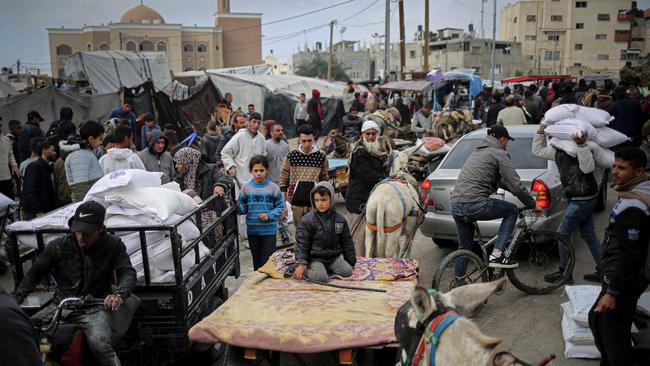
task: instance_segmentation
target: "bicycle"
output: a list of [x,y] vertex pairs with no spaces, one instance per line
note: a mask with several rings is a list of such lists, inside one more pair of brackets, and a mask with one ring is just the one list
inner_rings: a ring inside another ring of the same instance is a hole
[[[546,294],[552,292],[566,283],[572,273],[575,262],[575,255],[571,243],[554,231],[546,230],[537,230],[532,228],[537,220],[533,214],[529,224],[525,214],[528,209],[518,209],[518,220],[509,245],[503,254],[508,258],[513,258],[518,261],[518,267],[509,269],[505,269],[505,273],[512,284],[521,291],[530,294]],[[496,235],[488,241],[483,241],[477,221],[472,221],[475,227],[478,244],[472,248],[480,253],[478,254],[471,250],[459,249],[452,252],[443,258],[433,278],[432,287],[440,291],[448,291],[461,285],[492,281],[502,277],[504,269],[489,267],[489,249],[493,246],[497,239]],[[558,250],[559,245],[565,248],[568,259],[567,264],[563,269],[562,275],[554,283],[549,283],[544,280],[544,274],[556,271],[560,268]],[[467,264],[467,269],[463,277],[458,278],[454,277],[454,265],[457,260],[465,260]]]

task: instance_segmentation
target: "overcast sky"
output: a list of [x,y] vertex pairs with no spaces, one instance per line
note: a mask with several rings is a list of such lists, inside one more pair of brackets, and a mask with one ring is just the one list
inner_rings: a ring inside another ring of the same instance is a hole
[[[263,14],[262,23],[268,23],[333,5],[332,8],[278,23],[263,26],[263,57],[273,50],[274,54],[283,61],[288,61],[291,54],[307,43],[311,47],[319,40],[325,45],[329,38],[329,27],[325,25],[334,19],[341,23],[335,28],[334,37],[335,43],[342,38],[350,40],[365,40],[367,44],[373,41],[371,34],[384,34],[385,0],[353,0],[343,5],[333,6],[347,0],[231,0],[231,12],[255,12]],[[46,27],[80,27],[84,25],[97,25],[111,21],[117,22],[123,13],[130,8],[139,4],[139,0],[0,0],[0,32],[3,36],[0,41],[0,66],[11,66],[20,58],[22,63],[30,67],[38,67],[49,73],[49,59]],[[158,11],[168,23],[181,23],[185,25],[213,26],[213,15],[216,10],[216,0],[145,0],[144,4]],[[430,30],[448,27],[467,29],[468,23],[473,23],[476,31],[480,32],[481,0],[430,0]],[[418,25],[424,22],[424,0],[405,0],[405,24],[407,41],[411,41]],[[391,26],[391,38],[394,43],[399,39],[397,1],[391,0],[392,17]],[[485,4],[485,35],[490,38],[492,27],[492,0]],[[638,2],[641,8],[650,6],[650,0],[642,0]],[[498,10],[508,2],[498,0]]]

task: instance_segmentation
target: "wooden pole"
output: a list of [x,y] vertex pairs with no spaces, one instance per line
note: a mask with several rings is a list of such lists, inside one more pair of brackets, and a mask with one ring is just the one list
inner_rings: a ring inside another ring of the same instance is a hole
[[329,50],[328,61],[327,78],[328,80],[332,80],[332,75],[333,55],[333,29],[335,22],[333,21],[331,22],[330,23],[330,29]]
[[429,70],[429,32],[430,34],[429,27],[429,0],[424,0],[425,7],[424,11],[425,13],[424,28],[424,32],[423,53],[424,57],[423,72],[427,73],[431,70]]
[[400,79],[404,81],[405,75],[405,37],[404,14],[404,0],[399,0],[398,4],[399,8],[399,16],[400,38]]

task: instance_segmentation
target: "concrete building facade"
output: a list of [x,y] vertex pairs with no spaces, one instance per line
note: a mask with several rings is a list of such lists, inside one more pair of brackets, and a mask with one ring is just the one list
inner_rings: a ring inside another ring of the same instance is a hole
[[261,63],[261,14],[239,13],[230,13],[230,0],[217,0],[217,11],[214,15],[214,27],[185,26],[181,24],[168,24],[158,12],[142,3],[126,11],[118,22],[110,22],[106,25],[85,25],[80,28],[48,28],[49,49],[52,77],[62,77],[64,67],[71,55],[77,52],[109,50],[140,51],[151,51],[166,52],[173,72],[251,65]]
[[[370,52],[366,49],[361,49],[358,45],[360,41],[352,41],[344,40],[337,43],[333,44],[333,57],[336,62],[342,64],[351,80],[357,82],[371,80],[375,79],[374,66]],[[317,42],[313,51],[307,48],[292,55],[292,68],[294,72],[300,66],[306,64],[317,57],[327,60],[328,56],[327,49],[323,50],[322,43]]]
[[639,54],[645,54],[645,20],[642,11],[636,10],[636,2],[628,0],[613,0],[603,1],[585,0],[581,1],[569,0],[524,0],[505,6],[500,15],[500,39],[521,43],[523,58],[534,63],[535,74],[571,74],[577,77],[593,73],[616,74],[626,61],[638,59]]

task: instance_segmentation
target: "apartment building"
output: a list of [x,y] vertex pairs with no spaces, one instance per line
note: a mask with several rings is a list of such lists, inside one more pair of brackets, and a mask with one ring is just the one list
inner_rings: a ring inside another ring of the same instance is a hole
[[636,60],[646,52],[645,32],[646,24],[643,11],[638,10],[635,1],[625,0],[526,0],[506,5],[500,14],[500,39],[520,43],[524,59],[534,65],[535,72],[541,74],[570,74],[576,77],[591,74],[610,74],[615,75],[627,60]]

